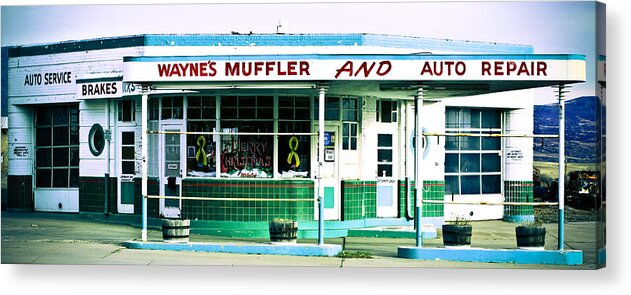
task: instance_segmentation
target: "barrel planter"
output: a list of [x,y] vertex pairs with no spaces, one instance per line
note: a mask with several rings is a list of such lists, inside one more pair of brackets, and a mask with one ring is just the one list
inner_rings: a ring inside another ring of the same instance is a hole
[[471,243],[472,227],[471,225],[463,225],[444,224],[442,227],[443,243],[445,247],[470,247]]
[[163,238],[164,242],[171,243],[186,243],[189,241],[190,229],[190,220],[186,219],[185,220],[173,219],[162,219],[162,228]]
[[527,249],[540,250],[544,248],[545,242],[545,237],[546,229],[542,226],[538,227],[528,226],[518,226],[515,228],[516,234],[517,245],[519,249]]
[[281,219],[275,219],[269,222],[269,233],[271,242],[290,243],[297,243],[297,237],[298,223],[297,221]]

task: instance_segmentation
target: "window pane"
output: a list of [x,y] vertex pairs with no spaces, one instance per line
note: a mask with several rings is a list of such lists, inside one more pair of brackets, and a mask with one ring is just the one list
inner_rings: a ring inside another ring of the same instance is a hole
[[79,166],[79,148],[77,147],[71,147],[70,150],[70,166]]
[[122,159],[127,159],[127,160],[136,158],[135,157],[135,147],[133,146],[129,146],[131,147],[124,146],[126,147],[122,147]]
[[[281,173],[281,177],[308,177],[310,168],[310,136],[279,136],[278,143],[279,169],[279,173]],[[287,173],[290,171],[305,172],[300,174]],[[289,132],[296,132],[297,129],[290,129]],[[300,128],[300,124],[296,124],[296,128]]]
[[483,176],[482,177],[482,193],[484,194],[497,193],[501,193],[501,186],[500,184],[501,180],[501,176],[499,175],[485,175]]
[[497,154],[483,154],[482,157],[482,172],[500,172],[501,170],[501,157]]
[[459,138],[454,136],[446,136],[445,139],[445,149],[448,150],[459,150]]
[[221,107],[237,107],[238,103],[238,98],[235,96],[222,96],[221,99]]
[[347,121],[357,121],[357,111],[355,110],[344,110],[342,120]]
[[340,118],[340,110],[339,99],[337,98],[326,98],[325,105],[325,120],[339,120]]
[[125,174],[135,174],[135,162],[133,161],[122,161],[122,173]]
[[349,146],[348,137],[343,137],[343,148],[344,150],[348,150],[349,148]]
[[260,107],[269,107],[273,108],[274,100],[273,96],[258,96],[257,99],[257,106]]
[[69,143],[69,128],[68,126],[64,126],[62,127],[53,127],[53,145],[68,145]]
[[216,109],[213,105],[213,107],[204,106],[201,111],[201,115],[200,115],[202,119],[215,119],[216,117]]
[[79,127],[77,126],[70,126],[70,145],[78,145],[79,143]]
[[52,154],[52,149],[48,148],[40,148],[36,149],[36,167],[50,167],[52,162],[52,157],[51,152]]
[[294,119],[294,116],[293,109],[287,108],[279,108],[279,119]]
[[79,186],[79,169],[70,169],[70,182],[69,187],[78,188]]
[[135,138],[134,132],[122,132],[122,144],[125,145],[134,145],[135,143]]
[[460,137],[460,150],[480,150],[480,137]]
[[222,105],[221,113],[221,115],[220,113],[222,119],[236,119],[237,117],[237,109],[235,108],[225,107],[225,109]]
[[241,96],[240,95],[238,105],[239,103],[239,108],[248,107],[252,107],[252,108],[256,107],[255,98],[256,97]]
[[480,192],[480,178],[479,174],[474,176],[461,176],[462,186],[462,194],[479,194]]
[[308,97],[296,97],[295,100],[295,106],[297,107],[310,109],[310,98]]
[[390,164],[379,164],[377,168],[378,170],[378,176],[380,177],[384,176],[384,172],[385,172],[385,176],[389,177],[392,176],[392,165]]
[[480,155],[478,154],[461,154],[461,159],[460,167],[461,172],[480,172]]
[[501,128],[501,113],[497,110],[483,110],[481,111],[482,115],[482,128]]
[[458,113],[458,109],[448,108],[446,110],[446,128],[458,128],[459,126]]
[[295,119],[300,120],[310,120],[310,113],[308,108],[297,108],[299,109],[295,109]]
[[500,150],[501,148],[501,139],[498,137],[483,137],[482,140],[482,149],[485,150]]
[[357,138],[355,137],[351,137],[350,140],[350,149],[353,150],[357,150]]
[[71,107],[70,109],[69,107],[70,119],[70,124],[78,124],[79,122],[78,114],[79,112],[78,107]]
[[52,107],[53,124],[67,124],[69,123],[68,112],[68,108],[64,107]]
[[52,123],[52,119],[53,115],[51,111],[49,109],[45,108],[38,108],[37,111],[37,117],[36,124],[39,125],[51,125]]
[[459,172],[459,169],[458,154],[445,154],[445,172],[450,173]]
[[197,108],[191,108],[189,104],[189,108],[187,110],[187,118],[190,119],[201,119],[201,109]]
[[273,108],[269,107],[261,107],[259,106],[257,110],[257,118],[260,119],[273,119]]
[[201,97],[195,96],[189,96],[188,99],[188,107],[201,107]]
[[391,101],[382,101],[381,104],[381,121],[384,122],[389,123],[387,122],[392,122],[391,117],[392,119],[392,105]]
[[68,187],[68,169],[53,169],[53,187],[67,188]]
[[456,195],[460,194],[459,176],[445,176],[445,194],[448,195],[452,195],[452,194]]
[[378,147],[392,147],[392,134],[378,134]]
[[241,119],[255,119],[255,109],[253,108],[239,108],[238,118]]
[[347,123],[343,123],[343,130],[342,135],[345,137],[349,136],[349,124]]
[[69,166],[69,154],[69,148],[65,147],[66,148],[54,148],[53,151],[53,166],[56,167],[65,166]]
[[42,128],[37,128],[36,133],[37,131],[36,138],[36,145],[39,146],[50,146],[52,145],[51,136],[51,128],[49,127],[46,127]]
[[49,169],[37,169],[36,172],[36,186],[39,187],[43,188],[47,187],[51,187],[51,170]]
[[350,135],[353,136],[357,136],[357,126],[359,125],[355,124],[351,124],[350,123],[351,131]]
[[382,161],[388,162],[392,162],[393,157],[393,153],[392,150],[378,150],[378,162],[384,162]]

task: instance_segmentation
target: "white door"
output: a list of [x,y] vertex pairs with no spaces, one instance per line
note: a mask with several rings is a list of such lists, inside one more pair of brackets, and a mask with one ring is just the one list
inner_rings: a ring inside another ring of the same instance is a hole
[[[340,141],[339,126],[337,125],[327,123],[325,130],[325,153],[322,170],[322,191],[324,206],[324,210],[323,214],[325,220],[340,220],[341,198],[339,172],[339,160]],[[318,206],[316,202],[315,207],[315,219],[318,220]],[[314,158],[317,158],[317,149],[316,147]],[[319,130],[317,124],[315,130]],[[313,166],[317,168],[317,164]]]
[[395,166],[396,160],[395,136],[391,133],[379,133],[377,136],[377,169],[378,173],[377,182],[377,204],[376,213],[377,217],[387,218],[390,217],[397,217],[398,213],[398,183],[397,170]]
[[117,167],[119,177],[118,177],[117,210],[120,213],[125,213],[134,214],[134,199],[139,192],[135,191],[134,179],[136,172],[136,146],[135,141],[136,133],[134,127],[119,127],[117,141],[118,145],[117,149],[117,159],[118,163]]
[[[184,158],[183,149],[185,145],[185,135],[176,133],[171,133],[167,134],[160,134],[160,196],[174,196],[181,197],[181,189]],[[159,202],[160,214],[167,218],[179,218],[181,213],[181,199],[171,199],[161,198]],[[161,125],[161,132],[183,132],[183,124],[165,123]]]

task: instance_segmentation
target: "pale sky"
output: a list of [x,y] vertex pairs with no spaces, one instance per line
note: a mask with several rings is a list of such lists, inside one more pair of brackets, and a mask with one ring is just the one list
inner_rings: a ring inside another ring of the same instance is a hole
[[[251,32],[258,33],[274,33],[279,20],[284,19],[288,21],[290,33],[374,33],[491,42],[525,44],[534,46],[536,53],[585,54],[588,62],[587,80],[594,80],[594,63],[596,35],[594,2],[398,2],[394,3],[276,3],[169,5],[113,5],[7,6],[3,3],[1,15],[2,45],[22,45],[102,37],[157,33],[163,34]],[[586,95],[594,95],[595,83],[584,83],[573,87],[570,98]],[[551,88],[537,90],[536,103],[547,103],[555,101]]]

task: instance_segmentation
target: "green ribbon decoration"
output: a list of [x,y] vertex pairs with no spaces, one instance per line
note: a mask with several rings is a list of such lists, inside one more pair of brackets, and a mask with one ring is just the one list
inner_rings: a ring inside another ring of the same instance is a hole
[[300,161],[299,156],[296,152],[298,148],[299,144],[298,137],[294,136],[290,138],[289,143],[290,152],[287,159],[287,164],[291,164],[293,159],[295,158],[296,165],[295,166],[297,169],[300,165]]
[[204,148],[206,145],[206,140],[203,136],[199,136],[197,140],[197,141],[198,150],[196,154],[196,159],[199,166],[200,160],[204,167],[208,166],[207,165],[207,156],[205,151]]

